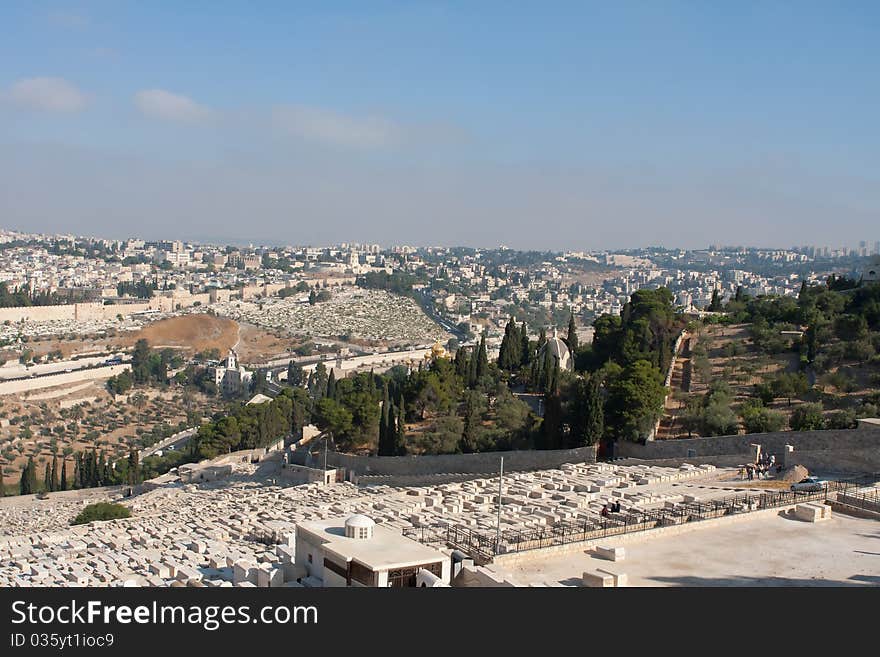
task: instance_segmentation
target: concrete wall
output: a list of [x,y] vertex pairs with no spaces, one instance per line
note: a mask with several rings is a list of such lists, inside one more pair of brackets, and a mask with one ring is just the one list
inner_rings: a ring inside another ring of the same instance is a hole
[[0,395],[14,394],[39,389],[93,380],[107,379],[131,368],[130,364],[122,364],[81,370],[68,373],[60,373],[20,380],[0,382]]
[[328,453],[328,466],[341,467],[356,474],[385,475],[420,475],[442,473],[464,473],[485,474],[498,472],[500,459],[504,457],[504,471],[520,471],[555,468],[564,463],[596,462],[596,450],[595,445],[571,450],[541,450],[493,452],[470,454],[407,456],[359,456],[332,452]]

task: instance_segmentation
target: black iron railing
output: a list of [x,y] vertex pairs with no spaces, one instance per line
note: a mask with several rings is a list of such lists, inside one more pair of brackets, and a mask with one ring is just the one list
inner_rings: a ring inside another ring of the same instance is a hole
[[[499,541],[497,533],[477,530],[460,525],[446,524],[405,530],[404,534],[421,542],[432,543],[444,542],[448,546],[466,553],[478,563],[488,563],[499,553],[505,554],[593,540],[618,535],[650,530],[655,528],[703,521],[736,514],[795,505],[803,502],[828,500],[829,495],[840,492],[862,490],[870,477],[854,480],[825,482],[813,490],[765,492],[754,494],[745,493],[712,500],[684,502],[662,509],[632,509],[602,517],[585,519],[577,522],[565,521],[532,528],[502,530]],[[880,489],[870,494],[880,503]]]

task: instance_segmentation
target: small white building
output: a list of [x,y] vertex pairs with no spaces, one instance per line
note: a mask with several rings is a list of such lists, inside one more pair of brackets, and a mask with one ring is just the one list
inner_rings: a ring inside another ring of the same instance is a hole
[[295,563],[305,568],[311,581],[318,585],[326,587],[355,586],[378,587],[416,587],[419,581],[425,581],[427,572],[448,586],[451,576],[451,559],[447,555],[402,535],[396,531],[377,524],[367,516],[356,514],[345,518],[333,518],[324,520],[302,522],[296,525]]
[[219,391],[224,395],[236,395],[243,390],[249,389],[254,373],[246,369],[237,362],[237,354],[234,350],[230,349],[226,359],[219,365],[210,368],[209,373],[213,377]]

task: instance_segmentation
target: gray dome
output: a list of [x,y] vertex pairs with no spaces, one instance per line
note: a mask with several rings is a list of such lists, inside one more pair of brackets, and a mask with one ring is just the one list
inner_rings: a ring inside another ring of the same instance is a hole
[[544,358],[545,350],[549,350],[550,355],[554,357],[559,363],[560,370],[573,371],[573,362],[568,347],[562,339],[554,336],[548,339],[542,350],[541,356]]

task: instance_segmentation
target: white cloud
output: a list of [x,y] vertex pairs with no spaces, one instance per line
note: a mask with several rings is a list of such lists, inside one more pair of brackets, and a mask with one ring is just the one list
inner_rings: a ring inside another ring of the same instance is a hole
[[33,109],[54,112],[76,112],[82,110],[87,104],[87,96],[74,85],[62,78],[38,77],[19,80],[14,83],[4,95],[8,100],[17,105]]
[[195,123],[210,118],[212,111],[208,108],[197,103],[188,97],[160,89],[150,89],[137,92],[134,97],[134,102],[139,111],[147,117],[169,121]]
[[400,141],[403,137],[405,132],[401,126],[385,119],[377,117],[354,117],[337,113],[330,110],[298,105],[292,106],[279,106],[273,109],[273,121],[277,127],[294,136],[308,140],[324,142],[336,145],[370,148],[387,146]]

